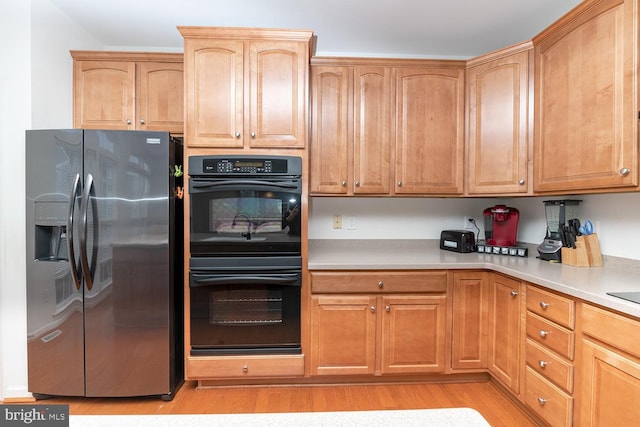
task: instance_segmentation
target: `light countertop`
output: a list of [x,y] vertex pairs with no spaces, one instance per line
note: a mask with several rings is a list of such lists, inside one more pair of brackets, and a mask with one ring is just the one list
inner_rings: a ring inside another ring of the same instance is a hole
[[528,258],[520,257],[479,253],[458,253],[439,249],[439,240],[421,240],[311,239],[309,243],[308,270],[391,270],[414,269],[487,269],[501,273],[634,316],[640,318],[640,304],[607,295],[608,292],[640,291],[640,273],[636,268],[637,261],[631,260],[628,264],[611,261],[605,257],[604,267],[577,267],[543,261],[536,258],[538,254],[534,245],[529,246]]

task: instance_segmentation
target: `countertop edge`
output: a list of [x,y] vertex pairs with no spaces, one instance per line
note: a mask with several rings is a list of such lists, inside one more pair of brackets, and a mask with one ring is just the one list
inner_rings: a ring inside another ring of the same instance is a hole
[[459,270],[488,270],[503,274],[632,316],[640,318],[640,305],[632,302],[608,295],[607,292],[640,291],[640,285],[637,272],[608,267],[606,263],[604,267],[577,267],[543,261],[536,258],[535,245],[529,245],[529,256],[525,258],[476,253],[464,254],[440,250],[438,240],[352,240],[310,239],[309,244],[308,269],[312,271],[329,270],[425,270],[436,269]]

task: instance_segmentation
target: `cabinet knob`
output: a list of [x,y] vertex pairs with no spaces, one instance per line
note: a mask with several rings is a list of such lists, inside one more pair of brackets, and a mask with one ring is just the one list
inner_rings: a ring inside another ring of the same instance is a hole
[[378,283],[378,287],[381,288],[383,288],[384,284],[383,285],[383,281],[379,281]]
[[129,126],[131,124],[131,120],[128,119],[126,122]]
[[248,365],[243,365],[242,369],[244,373],[248,372]]
[[628,168],[621,168],[619,172],[620,172],[620,175],[625,176],[630,175],[628,174],[632,171]]
[[514,297],[518,296],[518,292],[513,290],[510,293],[511,296]]
[[385,308],[386,312],[390,312],[390,305],[386,305]]
[[145,120],[144,119],[140,119],[140,124],[143,125],[145,124]]
[[544,338],[548,335],[548,331],[540,330],[539,333],[540,337]]
[[542,309],[545,310],[548,308],[549,304],[543,301],[542,300],[539,304]]
[[250,138],[255,138],[256,137],[256,133],[255,132],[251,132],[250,136],[252,137]]
[[548,363],[549,362],[547,362],[543,360],[539,360],[538,365],[539,363],[540,368],[544,369]]
[[358,187],[360,187],[360,183],[359,180],[356,180],[355,182],[355,186]]
[[342,186],[345,187],[346,187],[347,182],[343,180],[341,183]]
[[235,135],[236,138],[240,138],[241,134],[240,132],[236,132]]
[[397,184],[398,187],[402,187],[402,181],[398,181]]
[[375,306],[371,306],[370,309],[370,310],[373,314],[374,312],[375,314],[376,308]]
[[538,397],[537,399],[539,404],[542,406],[544,406],[546,404],[547,400],[541,397]]
[[520,179],[519,181],[519,185],[524,185],[526,181],[524,179]]

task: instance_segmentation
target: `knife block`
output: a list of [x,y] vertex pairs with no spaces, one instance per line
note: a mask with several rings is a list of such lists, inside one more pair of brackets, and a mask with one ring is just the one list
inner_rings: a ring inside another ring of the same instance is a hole
[[598,267],[603,265],[599,242],[597,234],[593,234],[585,236],[577,236],[576,241],[576,248],[561,248],[562,263],[568,265],[583,267]]

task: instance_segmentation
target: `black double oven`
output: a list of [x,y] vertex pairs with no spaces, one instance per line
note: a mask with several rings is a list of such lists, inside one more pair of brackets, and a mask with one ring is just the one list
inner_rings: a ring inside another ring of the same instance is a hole
[[301,229],[302,162],[300,157],[231,155],[227,156],[190,156],[189,161],[190,236],[190,327],[192,355],[301,354],[300,333],[300,300],[302,276]]

